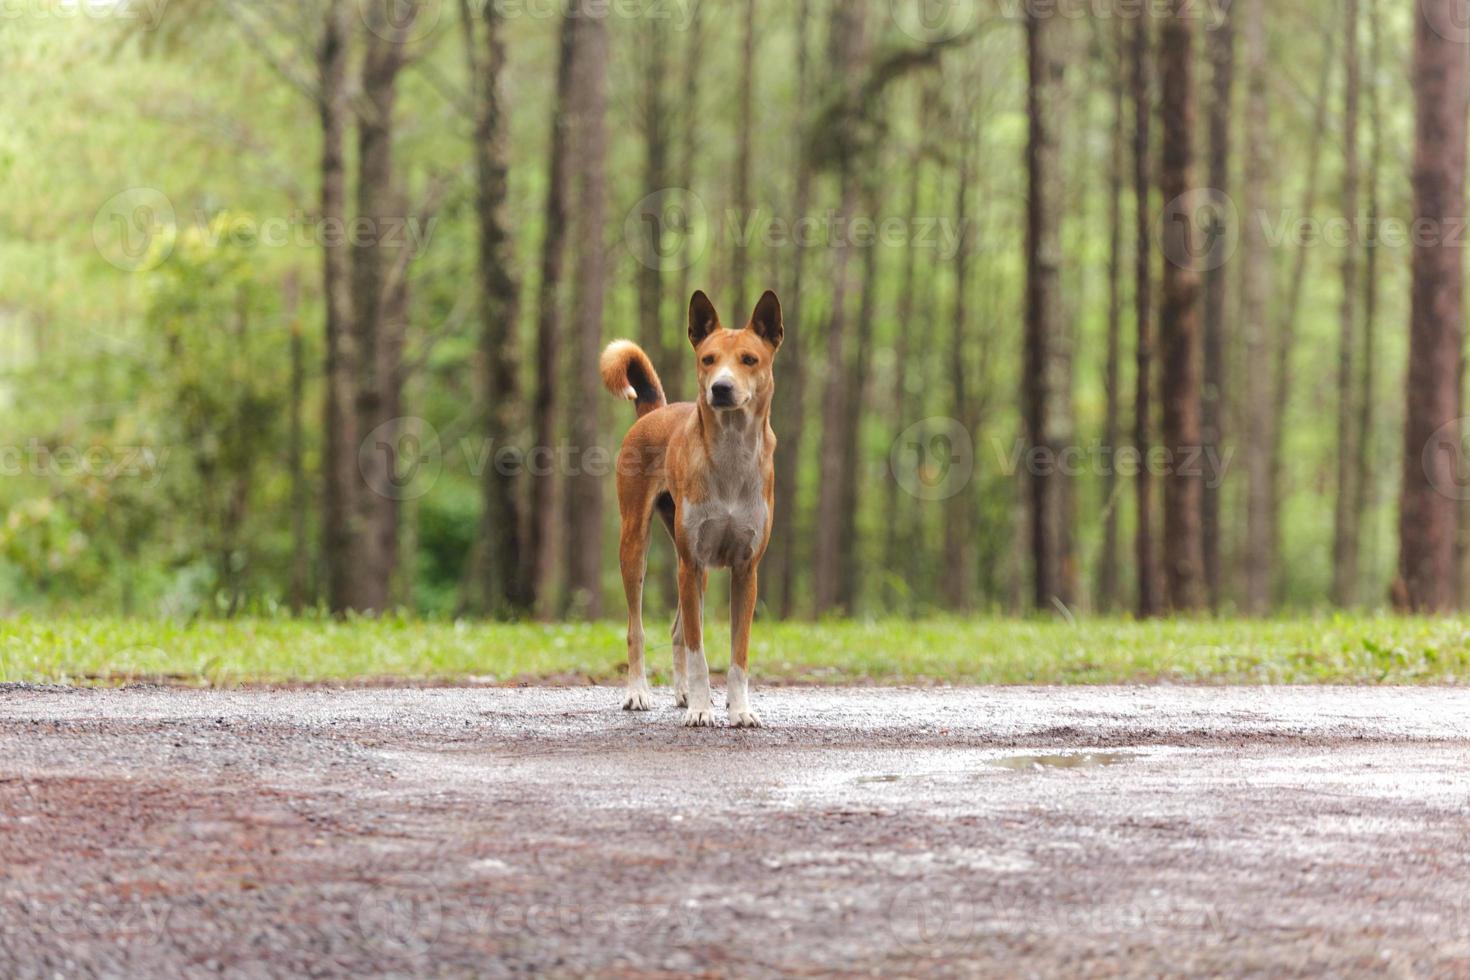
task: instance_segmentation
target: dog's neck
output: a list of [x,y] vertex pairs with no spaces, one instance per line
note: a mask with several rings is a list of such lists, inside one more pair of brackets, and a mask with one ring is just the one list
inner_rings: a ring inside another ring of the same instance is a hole
[[716,411],[702,400],[699,404],[699,417],[703,439],[712,455],[716,457],[727,457],[731,455],[758,457],[763,449],[769,414],[769,401],[762,405],[752,404],[742,409],[723,411]]

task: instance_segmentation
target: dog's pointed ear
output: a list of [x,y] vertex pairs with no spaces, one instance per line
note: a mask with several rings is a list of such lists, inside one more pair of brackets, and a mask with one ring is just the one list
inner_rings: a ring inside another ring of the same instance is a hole
[[696,349],[720,326],[719,316],[713,304],[703,291],[696,291],[691,300],[688,319],[688,335],[691,343]]
[[775,351],[780,348],[784,335],[784,327],[782,311],[778,298],[773,291],[767,290],[758,302],[752,315],[749,329],[753,331]]

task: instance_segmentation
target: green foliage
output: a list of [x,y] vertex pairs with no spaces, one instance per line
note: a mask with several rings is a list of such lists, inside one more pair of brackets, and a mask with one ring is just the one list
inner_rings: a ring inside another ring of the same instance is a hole
[[[1470,621],[1337,617],[1323,619],[1140,623],[1106,620],[1077,624],[992,619],[760,624],[752,638],[751,663],[756,683],[1031,684],[1187,683],[1192,684],[1454,684],[1470,680]],[[0,623],[0,681],[115,684],[154,681],[225,687],[256,683],[617,681],[625,668],[623,631],[614,624],[518,625],[399,619],[341,622],[276,618],[175,623],[137,620],[47,620],[23,618]],[[708,630],[713,667],[720,670],[727,656],[727,625],[713,622]],[[650,649],[649,666],[668,684],[667,645]]]
[[[312,486],[308,539],[316,544],[321,348],[320,244],[313,227],[319,150],[315,106],[279,69],[310,79],[315,5],[188,1],[109,6],[26,0],[0,33],[0,181],[0,401],[10,432],[0,450],[99,453],[115,465],[25,467],[0,481],[0,609],[193,614],[269,609],[285,595],[292,559],[290,480],[285,451],[289,365],[281,293],[288,274],[299,278],[307,366],[305,462]],[[829,216],[840,194],[830,167],[816,177],[809,213],[794,214],[794,170],[804,128],[859,142],[881,180],[871,219],[905,218],[908,170],[920,159],[920,220],[954,219],[961,113],[972,103],[979,120],[969,201],[970,281],[957,285],[948,253],[920,250],[911,321],[899,322],[906,243],[878,246],[876,321],[856,498],[864,574],[859,612],[930,612],[937,603],[946,505],[903,495],[905,566],[883,566],[890,449],[896,433],[925,417],[951,414],[946,367],[952,327],[963,308],[971,331],[962,347],[970,390],[986,403],[974,438],[978,581],[987,607],[1015,609],[1025,575],[1016,476],[1003,463],[1020,427],[1016,402],[1024,287],[1026,75],[1021,24],[996,18],[934,59],[913,59],[915,39],[894,27],[895,4],[868,0],[873,62],[902,69],[876,108],[845,103],[827,85],[824,18],[813,21],[811,104],[796,104],[795,4],[772,4],[762,15],[754,142],[756,229],[749,262],[762,284],[788,290],[796,246],[762,236],[766,219],[788,223]],[[396,154],[407,199],[415,210],[445,186],[425,248],[413,266],[406,409],[446,436],[442,474],[426,495],[404,506],[405,541],[414,547],[394,594],[415,613],[452,614],[479,512],[477,475],[462,442],[475,415],[474,229],[463,57],[453,5],[445,3],[402,81]],[[1062,141],[1064,282],[1079,445],[1101,437],[1112,75],[1093,59],[1113,25],[1101,21],[1066,24],[1068,74],[1056,128]],[[1285,430],[1282,597],[1290,608],[1319,606],[1330,577],[1330,497],[1335,456],[1331,359],[1339,301],[1335,248],[1313,247],[1309,259]],[[752,298],[727,295],[735,228],[727,224],[737,143],[738,5],[705,3],[700,103],[674,121],[673,158],[695,153],[689,189],[710,221],[708,244],[686,276],[737,322]],[[558,25],[554,16],[508,16],[509,224],[522,292],[519,348],[531,352]],[[1303,203],[1312,94],[1335,4],[1317,0],[1271,10],[1272,116],[1269,132],[1236,135],[1268,144],[1273,158],[1270,224],[1335,215],[1330,202]],[[648,335],[636,316],[638,261],[623,225],[643,197],[642,70],[649,25],[637,17],[611,17],[607,337]],[[1371,443],[1375,463],[1363,549],[1370,604],[1380,605],[1392,568],[1402,373],[1408,249],[1381,250],[1380,406]],[[821,239],[807,251],[804,317],[787,328],[811,372],[799,490],[797,566],[810,551],[833,254]],[[1368,81],[1386,107],[1383,213],[1401,220],[1410,215],[1407,147],[1413,122],[1405,72],[1415,12],[1384,5],[1383,59]],[[93,227],[110,199],[132,188],[151,188],[169,201],[176,238],[156,241],[136,272],[109,263]],[[1077,546],[1084,591],[1093,589],[1101,537],[1101,474],[1086,472],[1076,481]],[[1243,465],[1238,457],[1224,487],[1227,571],[1234,567],[1244,520]],[[675,104],[688,38],[682,19],[663,31]],[[901,333],[911,337],[905,418],[891,411]],[[615,444],[629,420],[609,405],[571,407],[602,412],[604,445]],[[618,595],[613,507],[605,508],[608,596]],[[1272,251],[1273,283],[1281,294],[1299,249],[1283,244]],[[1125,555],[1132,531],[1133,495],[1126,482],[1116,506]],[[679,334],[682,303],[669,274],[664,333]],[[1336,193],[1340,152],[1324,149],[1323,198]],[[1227,439],[1243,430],[1239,399],[1229,393]],[[1131,341],[1124,348],[1123,391],[1132,391]],[[127,450],[151,453],[151,464],[122,467]],[[130,8],[160,13],[160,22],[125,19]],[[261,233],[273,221],[289,229],[284,243]],[[683,14],[688,4],[647,4]]]
[[152,277],[152,299],[144,321],[162,346],[149,390],[159,402],[143,406],[161,420],[159,435],[182,465],[171,468],[157,503],[191,532],[175,537],[177,564],[188,567],[201,554],[213,574],[206,595],[220,595],[232,610],[245,600],[254,571],[253,544],[257,505],[264,503],[259,485],[262,466],[284,441],[284,408],[279,395],[286,388],[284,331],[278,321],[261,330],[251,319],[273,315],[273,305],[259,294],[252,256],[256,223],[247,216],[224,213],[182,235],[174,257]]

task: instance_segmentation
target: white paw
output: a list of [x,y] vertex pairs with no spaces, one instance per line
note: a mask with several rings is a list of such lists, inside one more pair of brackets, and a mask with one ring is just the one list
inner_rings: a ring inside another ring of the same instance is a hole
[[681,689],[675,689],[675,707],[689,707],[689,693],[687,688]]
[[623,706],[623,710],[632,711],[650,711],[653,706],[653,699],[651,690],[645,686],[641,688],[629,688]]
[[710,705],[702,708],[690,708],[685,714],[682,724],[686,727],[715,727],[716,723],[714,711]]
[[732,727],[741,728],[759,728],[764,727],[763,721],[757,714],[747,708],[743,710],[731,710],[729,714],[729,721]]

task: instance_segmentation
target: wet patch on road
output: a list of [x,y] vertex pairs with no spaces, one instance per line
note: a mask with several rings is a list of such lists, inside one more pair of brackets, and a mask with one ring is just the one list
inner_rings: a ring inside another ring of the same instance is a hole
[[1114,753],[1079,753],[1075,754],[1021,755],[990,760],[988,764],[999,768],[1022,771],[1040,771],[1052,769],[1087,769],[1119,765],[1133,760],[1138,757],[1132,754]]

